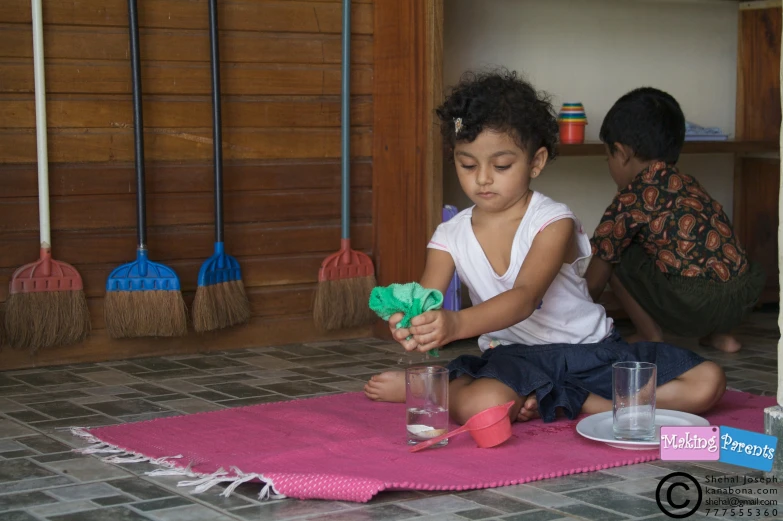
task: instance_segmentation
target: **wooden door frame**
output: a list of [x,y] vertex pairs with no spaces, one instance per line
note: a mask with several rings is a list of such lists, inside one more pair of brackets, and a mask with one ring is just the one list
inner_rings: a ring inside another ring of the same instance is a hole
[[[442,175],[442,150],[439,127],[434,111],[442,97],[442,46],[443,0],[376,0],[374,4],[373,157],[373,249],[378,285],[419,281],[423,271],[427,242],[441,218],[443,196]],[[386,336],[388,329],[382,323],[376,330],[376,334]]]

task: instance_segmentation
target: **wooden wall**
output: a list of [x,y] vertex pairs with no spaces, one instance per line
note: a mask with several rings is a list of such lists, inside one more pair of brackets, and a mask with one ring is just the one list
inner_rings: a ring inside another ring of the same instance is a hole
[[[240,261],[254,312],[251,324],[225,331],[176,339],[110,340],[104,332],[102,306],[105,280],[111,269],[135,257],[135,193],[127,2],[123,0],[43,0],[49,148],[53,257],[74,264],[84,278],[95,331],[85,344],[42,352],[36,357],[6,349],[0,360],[0,368],[293,342],[340,336],[368,335],[370,329],[324,334],[315,330],[311,318],[311,302],[321,260],[339,247],[341,1],[337,0],[220,0],[219,7],[224,140],[226,249]],[[139,0],[146,154],[149,250],[151,259],[174,266],[181,280],[187,304],[192,301],[198,268],[213,251],[212,146],[207,0]],[[38,258],[38,231],[31,19],[30,0],[1,0],[0,5],[0,302],[7,298],[8,280],[14,268]],[[352,231],[355,248],[373,253],[373,64],[374,1],[353,0],[351,73]]]
[[[737,139],[779,142],[781,119],[780,78],[782,14],[780,7],[768,8],[761,3],[761,8],[749,5],[740,9],[738,36],[738,73],[736,135]],[[766,157],[738,157],[735,173],[735,198],[734,219],[735,229],[750,258],[760,263],[767,272],[767,283],[761,299],[763,303],[779,302],[778,253],[777,226],[780,167],[779,159]]]

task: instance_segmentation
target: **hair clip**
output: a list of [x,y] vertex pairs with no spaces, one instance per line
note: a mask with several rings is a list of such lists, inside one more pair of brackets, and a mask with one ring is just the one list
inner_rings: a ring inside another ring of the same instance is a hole
[[456,135],[458,135],[462,129],[463,127],[462,120],[461,116],[460,118],[454,118],[455,132]]

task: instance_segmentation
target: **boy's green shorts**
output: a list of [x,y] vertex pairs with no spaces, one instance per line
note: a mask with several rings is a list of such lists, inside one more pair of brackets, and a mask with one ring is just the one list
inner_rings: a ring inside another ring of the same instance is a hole
[[766,281],[766,274],[759,264],[752,261],[746,273],[722,283],[700,277],[687,277],[665,274],[657,268],[654,261],[644,251],[640,245],[633,244],[623,254],[614,271],[621,283],[663,330],[679,336],[692,337],[701,337],[714,333],[728,333],[738,326],[757,303]]

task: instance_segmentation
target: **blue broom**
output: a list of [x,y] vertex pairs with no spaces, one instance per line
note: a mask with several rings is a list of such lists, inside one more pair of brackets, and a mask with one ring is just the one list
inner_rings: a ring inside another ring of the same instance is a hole
[[213,120],[213,139],[215,186],[215,253],[202,264],[198,277],[198,284],[192,310],[194,329],[198,332],[202,332],[220,329],[247,322],[250,317],[250,306],[242,280],[239,263],[235,258],[225,253],[223,233],[222,166],[222,144],[221,99],[219,61],[219,45],[217,0],[209,0],[209,28],[210,34]]
[[137,254],[136,261],[122,265],[113,270],[107,279],[104,306],[105,325],[111,338],[162,336],[179,336],[187,333],[187,322],[185,304],[181,293],[179,279],[171,268],[149,260],[146,237],[146,220],[144,154],[141,75],[139,51],[137,0],[128,0],[130,44],[133,95],[137,213]]

